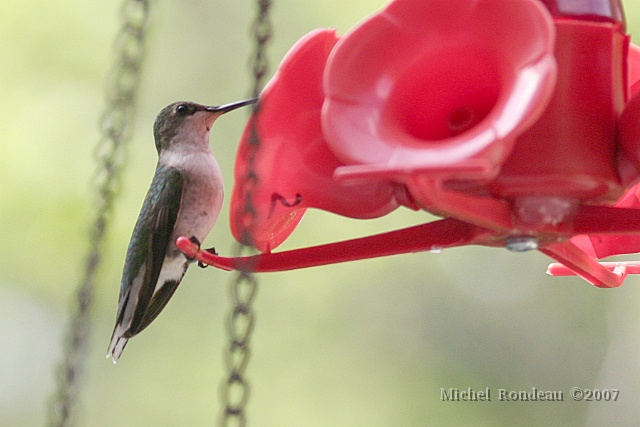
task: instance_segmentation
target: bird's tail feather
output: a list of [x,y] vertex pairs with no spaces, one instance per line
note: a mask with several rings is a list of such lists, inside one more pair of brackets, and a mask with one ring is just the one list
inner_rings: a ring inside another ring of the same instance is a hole
[[114,364],[118,361],[128,341],[128,338],[125,338],[118,335],[117,336],[114,330],[114,334],[111,341],[107,354],[107,358],[111,357]]

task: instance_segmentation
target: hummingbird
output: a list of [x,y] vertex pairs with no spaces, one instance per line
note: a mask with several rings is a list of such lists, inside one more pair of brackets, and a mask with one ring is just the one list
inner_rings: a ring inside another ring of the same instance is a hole
[[237,108],[257,102],[257,97],[220,106],[205,106],[190,102],[176,102],[165,107],[157,116],[153,129],[158,161],[150,187],[145,198],[128,246],[121,283],[116,321],[107,355],[116,363],[130,338],[142,331],[158,316],[176,290],[192,260],[179,251],[175,243],[178,236],[186,236],[199,245],[204,240],[219,216],[223,199],[223,177],[209,144],[210,130],[215,120],[221,115]]

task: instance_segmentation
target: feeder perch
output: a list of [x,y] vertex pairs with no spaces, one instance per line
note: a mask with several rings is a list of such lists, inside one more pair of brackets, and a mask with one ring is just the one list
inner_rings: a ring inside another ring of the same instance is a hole
[[[395,0],[341,37],[333,29],[318,29],[306,35],[292,48],[263,92],[242,138],[235,165],[236,181],[231,200],[231,230],[238,241],[247,234],[261,254],[249,257],[225,258],[200,249],[184,237],[177,244],[186,255],[223,269],[251,268],[255,271],[278,271],[411,252],[436,250],[470,244],[505,248],[519,252],[538,250],[558,262],[547,269],[551,275],[579,275],[597,287],[618,287],[627,275],[640,273],[640,263],[599,263],[598,258],[640,251],[640,49],[628,40],[621,1],[459,0]],[[321,209],[352,218],[362,219],[383,216],[401,206],[426,211],[444,218],[430,223],[352,240],[277,253],[273,251],[291,234],[308,208]],[[249,191],[242,181],[250,167],[259,178]],[[251,159],[251,129],[258,129],[260,148]],[[245,215],[249,195],[253,215]]]

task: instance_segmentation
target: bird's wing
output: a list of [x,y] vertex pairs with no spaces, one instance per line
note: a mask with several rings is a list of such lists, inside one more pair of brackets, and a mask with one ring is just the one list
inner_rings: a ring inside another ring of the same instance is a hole
[[180,208],[184,180],[182,174],[174,168],[158,166],[136,224],[127,253],[127,258],[123,274],[119,302],[119,306],[113,340],[117,336],[125,338],[131,337],[139,332],[154,319],[147,314],[152,303],[152,299],[160,274],[171,236]]
[[[179,212],[184,181],[182,174],[176,169],[170,168],[167,172],[160,188],[156,189],[157,199],[149,221],[151,226],[146,246],[146,251],[144,275],[137,297],[137,301],[130,329],[131,335],[135,335],[145,328],[159,313],[166,304],[169,298],[161,298],[161,302],[157,298],[167,292],[163,290],[155,292],[170,241]],[[173,288],[172,295],[178,283],[167,283],[165,287]]]
[[118,360],[129,338],[138,333],[152,322],[166,304],[179,282],[171,283],[155,292],[176,220],[179,213],[184,183],[183,175],[174,168],[158,166],[136,224],[129,246],[121,285],[117,317],[108,352],[114,362]]

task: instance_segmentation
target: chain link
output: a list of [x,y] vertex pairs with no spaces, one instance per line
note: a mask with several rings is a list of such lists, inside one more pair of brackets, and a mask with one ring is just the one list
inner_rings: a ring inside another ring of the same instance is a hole
[[106,106],[99,122],[100,137],[94,154],[98,164],[92,184],[96,191],[95,210],[96,214],[89,233],[90,246],[85,262],[83,276],[77,288],[75,312],[68,327],[63,357],[57,371],[57,389],[51,399],[48,425],[53,426],[70,426],[74,424],[74,417],[77,410],[80,387],[80,381],[86,358],[90,328],[90,313],[93,301],[93,292],[96,273],[101,260],[102,245],[108,221],[113,209],[113,204],[120,186],[119,179],[125,156],[125,146],[129,138],[144,49],[145,32],[149,13],[149,0],[125,0],[120,11],[121,26],[116,39],[116,61],[108,76],[108,83],[106,89]]
[[[250,355],[250,339],[255,323],[255,315],[251,307],[257,291],[258,284],[250,265],[245,265],[232,279],[230,285],[230,296],[232,307],[227,320],[227,333],[229,341],[226,351],[226,364],[227,376],[222,385],[223,411],[220,426],[246,426],[245,408],[249,397],[250,388],[245,376],[245,372]],[[264,81],[269,70],[266,46],[272,37],[273,31],[269,13],[272,0],[257,0],[258,12],[251,29],[255,46],[255,51],[251,63],[254,80],[252,96],[258,97],[264,86]],[[259,179],[255,167],[255,159],[260,146],[260,140],[256,124],[258,120],[253,120],[250,131],[249,146],[248,171],[242,181],[246,196],[242,213],[245,230],[235,251],[235,256],[240,256],[253,246],[250,231],[256,215],[253,200],[253,193]],[[254,118],[259,113],[260,103],[253,105]]]

